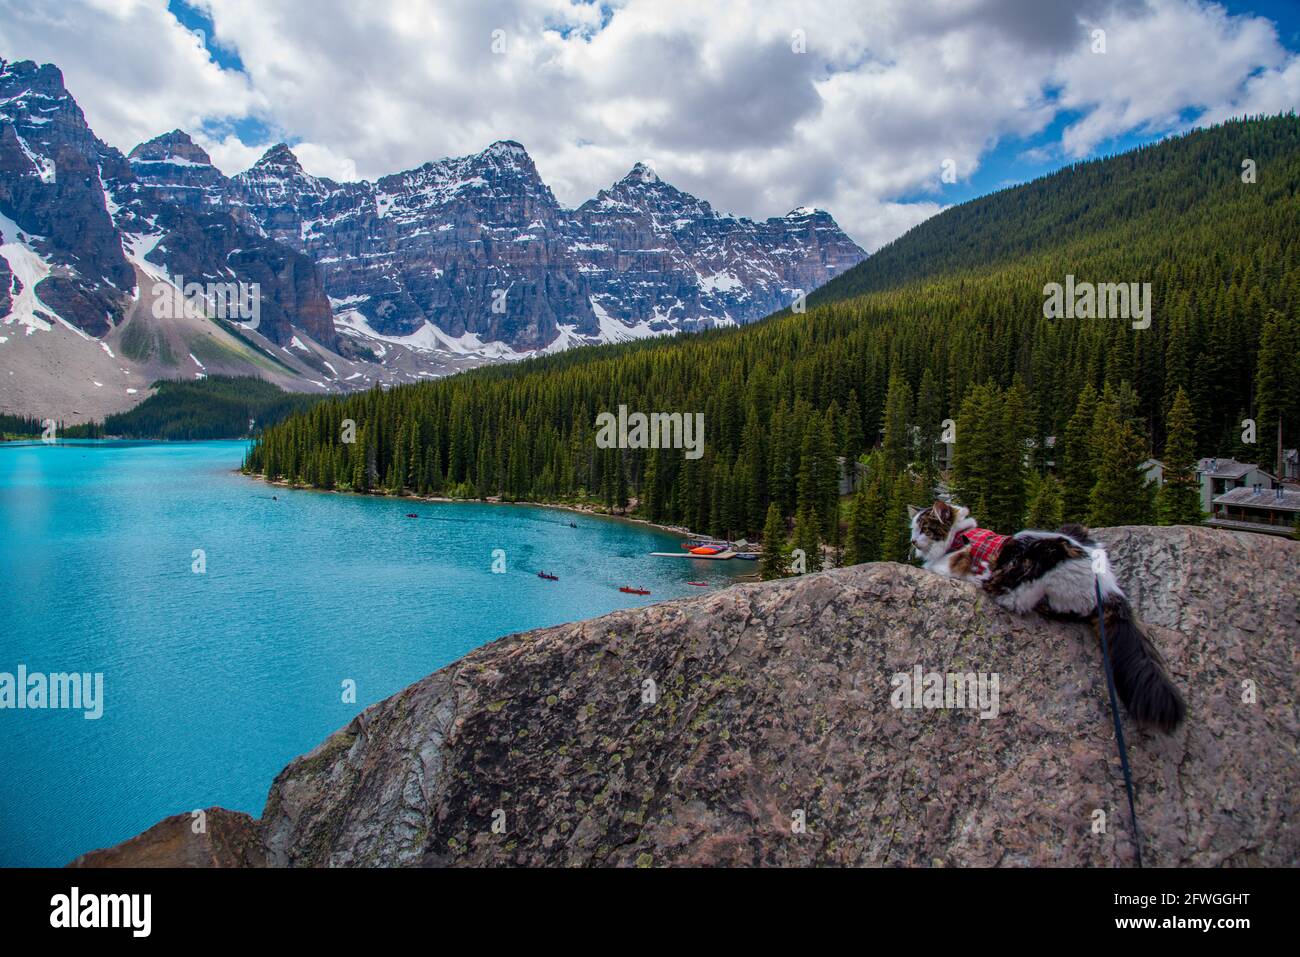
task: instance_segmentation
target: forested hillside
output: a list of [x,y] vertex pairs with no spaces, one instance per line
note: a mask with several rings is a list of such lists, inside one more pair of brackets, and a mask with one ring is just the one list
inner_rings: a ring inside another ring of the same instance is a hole
[[[1188,492],[1194,454],[1234,455],[1270,463],[1279,416],[1289,445],[1297,439],[1300,365],[1300,120],[1291,115],[1235,122],[1093,163],[954,208],[921,225],[815,296],[807,314],[784,313],[747,328],[582,351],[324,402],[266,432],[248,457],[250,471],[320,487],[556,501],[592,500],[616,507],[635,498],[639,514],[719,536],[793,535],[796,546],[827,540],[846,545],[849,560],[905,557],[904,505],[929,499],[946,419],[955,420],[955,489],[985,524],[1002,530],[1074,517],[1098,524],[1198,520]],[[680,450],[598,449],[595,416],[621,405],[634,412],[704,412],[707,438],[703,458],[688,460]],[[1070,276],[1092,283],[1151,283],[1151,326],[1135,329],[1129,320],[1044,318],[1044,286]],[[838,456],[867,459],[869,477],[847,510],[837,497]],[[1150,454],[1165,455],[1171,486],[1158,502],[1142,487],[1140,464]],[[1257,421],[1257,444],[1241,445],[1244,418]],[[1244,159],[1254,161],[1256,182],[1243,182]]]
[[131,410],[110,416],[97,428],[99,433],[123,438],[190,440],[238,438],[249,434],[251,421],[257,429],[280,422],[292,413],[303,411],[319,401],[319,397],[284,391],[273,384],[254,377],[210,376],[200,380],[164,380],[154,383],[156,393]]

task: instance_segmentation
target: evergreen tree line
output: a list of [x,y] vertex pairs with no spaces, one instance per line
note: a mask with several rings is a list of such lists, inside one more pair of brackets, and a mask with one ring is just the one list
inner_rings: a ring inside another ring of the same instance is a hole
[[[32,438],[42,438],[45,434],[45,420],[33,417],[8,414],[0,414],[0,440],[7,438],[19,439]],[[93,439],[102,437],[102,428],[95,422],[67,426],[62,420],[55,420],[54,436],[56,440],[64,438]]]
[[273,384],[254,377],[213,375],[197,380],[160,380],[152,383],[156,393],[128,411],[108,416],[98,428],[103,434],[121,437],[180,441],[241,438],[250,434],[250,420],[254,431],[279,422],[294,413],[310,407],[320,400],[320,396],[286,392]]

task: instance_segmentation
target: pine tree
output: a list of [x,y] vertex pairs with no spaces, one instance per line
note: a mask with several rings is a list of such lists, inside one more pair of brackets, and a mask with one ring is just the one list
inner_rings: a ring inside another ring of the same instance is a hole
[[761,567],[761,579],[766,581],[788,576],[788,547],[785,540],[785,523],[775,503],[771,503],[768,508],[763,533],[763,553]]
[[933,370],[927,366],[923,373],[917,403],[915,416],[919,439],[919,457],[929,484],[933,485],[938,469],[938,449],[943,417],[937,379]]
[[804,550],[806,571],[813,572],[821,570],[822,566],[821,541],[821,529],[816,509],[808,506],[800,509],[796,516],[796,525],[794,533],[794,548]]
[[846,565],[858,564],[873,560],[873,556],[877,551],[872,542],[872,520],[868,510],[867,492],[869,484],[863,481],[853,496],[848,519],[843,560]]
[[477,494],[479,498],[486,498],[493,495],[498,491],[497,479],[495,468],[493,443],[489,434],[479,443],[476,473],[477,477]]
[[984,384],[971,387],[962,403],[956,423],[956,440],[953,459],[953,485],[957,500],[968,508],[982,525],[999,530],[1003,522],[992,511],[1003,494],[1003,473],[1009,468],[1019,476],[1018,465],[1006,461],[1014,442],[1008,441],[1001,400],[994,385]]
[[891,475],[899,474],[911,459],[911,438],[908,425],[911,403],[911,389],[899,373],[894,373],[889,380],[882,423],[883,432],[882,443],[885,465]]
[[625,512],[629,503],[629,490],[625,460],[621,450],[614,450],[616,461],[615,465],[616,475],[615,494],[614,499],[619,512]]
[[1026,521],[1027,528],[1052,531],[1059,528],[1063,522],[1063,500],[1061,483],[1051,474],[1035,475],[1031,483],[1029,512]]
[[844,437],[839,453],[850,463],[856,460],[866,450],[866,440],[863,424],[862,411],[856,390],[851,390],[843,420],[842,430]]
[[986,498],[990,512],[984,520],[994,529],[1008,534],[1019,530],[1023,525],[1027,502],[1025,461],[1030,417],[1027,412],[1024,393],[1018,383],[1005,391],[1001,399],[998,419],[995,425],[994,444],[998,474],[992,478],[986,491]]
[[1142,466],[1146,458],[1146,450],[1142,440],[1129,422],[1116,419],[1110,406],[1105,405],[1098,407],[1108,412],[1099,435],[1100,457],[1097,468],[1097,480],[1090,497],[1090,509],[1087,520],[1094,527],[1147,524],[1151,519],[1150,493]]
[[1288,330],[1281,315],[1275,311],[1270,313],[1261,328],[1255,385],[1257,400],[1257,454],[1264,468],[1274,468],[1277,457],[1277,427],[1279,419],[1283,420],[1285,432],[1287,414],[1296,390],[1297,350],[1287,334]]
[[1075,522],[1085,521],[1090,507],[1090,496],[1096,481],[1094,451],[1092,441],[1097,405],[1097,394],[1090,382],[1083,389],[1064,433],[1061,451],[1062,466],[1060,476],[1063,487],[1063,511],[1065,520]]
[[1190,399],[1185,390],[1178,388],[1167,421],[1163,466],[1165,483],[1157,493],[1157,507],[1159,523],[1163,525],[1198,525],[1202,520],[1200,487],[1196,467],[1197,463],[1194,449],[1195,427]]
[[881,561],[907,562],[910,556],[911,536],[909,505],[920,505],[922,497],[919,478],[909,473],[904,473],[894,479],[888,504],[880,530],[881,546]]
[[881,560],[882,534],[889,503],[889,489],[888,480],[883,471],[883,456],[877,451],[865,457],[866,474],[854,496],[850,514],[850,527],[846,539],[849,546],[845,561],[851,565]]
[[842,532],[840,520],[840,465],[835,452],[832,428],[829,418],[822,422],[816,438],[815,453],[818,457],[817,469],[818,483],[817,492],[820,511],[819,523],[827,542],[834,545],[842,544]]

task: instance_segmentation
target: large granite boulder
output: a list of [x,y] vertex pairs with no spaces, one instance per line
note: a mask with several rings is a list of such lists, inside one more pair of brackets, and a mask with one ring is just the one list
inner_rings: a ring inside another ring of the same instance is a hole
[[[1134,859],[1098,644],[1089,627],[1013,615],[993,605],[976,587],[883,562],[755,585],[502,638],[368,709],[277,776],[260,823],[238,814],[220,819],[231,845],[256,832],[260,845],[237,856],[151,848],[176,839],[175,818],[83,863],[265,863],[273,866],[690,865],[1123,866]],[[1182,527],[1109,529],[1098,533],[1189,703],[1189,721],[1171,736],[1128,727],[1146,864],[1155,866],[1292,865],[1300,863],[1296,636],[1300,633],[1300,544],[1273,537]],[[998,714],[985,719],[972,709],[898,709],[894,676],[911,674],[984,672],[999,677]]]

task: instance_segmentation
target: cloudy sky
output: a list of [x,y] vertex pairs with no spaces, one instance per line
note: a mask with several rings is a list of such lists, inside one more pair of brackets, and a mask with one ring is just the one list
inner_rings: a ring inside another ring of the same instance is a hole
[[277,140],[290,141],[308,171],[338,179],[372,178],[441,157],[476,152],[498,138],[523,142],[560,201],[575,206],[645,160],[664,178],[730,212],[766,218],[805,204],[828,209],[855,239],[872,251],[944,206],[1057,168],[1225,117],[1300,108],[1300,5],[1293,0],[1077,0],[821,0],[630,0],[597,4],[565,0],[58,0],[0,0],[0,57],[57,63],[99,137],[121,149],[177,126],[192,133],[228,175],[241,171]]

